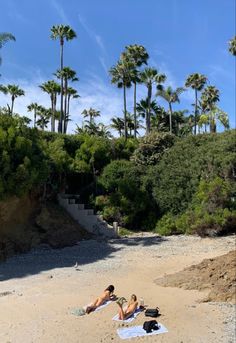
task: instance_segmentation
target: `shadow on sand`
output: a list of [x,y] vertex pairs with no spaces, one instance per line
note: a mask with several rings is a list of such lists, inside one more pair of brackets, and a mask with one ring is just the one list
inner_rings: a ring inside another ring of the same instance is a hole
[[114,258],[116,252],[124,250],[128,246],[141,246],[148,247],[160,244],[167,239],[157,236],[147,236],[136,236],[124,238],[114,239],[106,241],[92,240],[86,240],[78,242],[76,246],[59,249],[53,249],[48,246],[44,245],[38,247],[25,254],[16,255],[8,259],[7,261],[0,263],[0,282],[15,278],[20,278],[41,273],[39,272],[49,271],[56,268],[60,268],[73,267],[77,261],[79,266],[79,267],[93,263],[97,261],[105,260]]

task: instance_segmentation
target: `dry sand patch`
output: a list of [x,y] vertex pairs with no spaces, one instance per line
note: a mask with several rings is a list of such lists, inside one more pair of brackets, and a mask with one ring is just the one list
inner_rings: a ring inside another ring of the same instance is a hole
[[[15,291],[0,298],[0,343],[8,343],[74,343],[121,342],[115,331],[123,324],[111,320],[117,311],[117,306],[114,302],[100,312],[80,317],[71,316],[70,310],[77,306],[82,306],[94,299],[109,283],[114,283],[117,295],[129,297],[131,293],[136,293],[138,298],[143,297],[146,304],[151,307],[159,305],[162,315],[157,319],[168,328],[169,333],[152,337],[134,338],[129,342],[208,343],[233,343],[233,324],[234,310],[230,304],[218,303],[200,303],[208,293],[195,290],[159,286],[154,282],[158,277],[177,272],[194,264],[199,263],[205,258],[212,258],[231,251],[234,247],[235,237],[225,237],[214,240],[183,236],[161,239],[153,235],[144,234],[119,240],[114,240],[107,242],[85,241],[78,246],[59,250],[44,249],[29,253],[22,256],[17,256],[0,265],[0,292]],[[128,325],[140,325],[147,319],[141,313],[135,321]],[[80,261],[78,271],[73,267],[76,260]],[[32,274],[32,264],[37,264],[36,273]]]

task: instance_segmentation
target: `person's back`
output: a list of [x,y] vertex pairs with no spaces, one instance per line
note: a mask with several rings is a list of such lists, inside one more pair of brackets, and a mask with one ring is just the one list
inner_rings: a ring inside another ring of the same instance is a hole
[[87,307],[86,312],[88,314],[93,311],[98,307],[102,305],[107,301],[112,299],[114,290],[114,286],[113,285],[109,285],[104,291],[101,295],[101,296],[96,299],[93,304]]

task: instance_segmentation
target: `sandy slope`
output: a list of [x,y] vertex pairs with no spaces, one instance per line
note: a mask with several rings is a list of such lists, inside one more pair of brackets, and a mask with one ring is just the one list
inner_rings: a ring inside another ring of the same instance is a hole
[[[171,274],[191,265],[200,262],[205,258],[209,258],[221,255],[235,248],[235,236],[215,239],[202,239],[198,237],[171,237],[164,239],[151,235],[138,236],[109,242],[86,241],[80,242],[77,246],[60,250],[53,250],[43,247],[28,254],[15,257],[0,265],[0,310],[0,343],[7,343],[60,343],[121,342],[115,331],[123,324],[110,320],[117,311],[117,306],[114,302],[100,312],[94,313],[81,317],[76,317],[70,314],[70,310],[74,307],[84,305],[90,301],[109,284],[113,283],[116,288],[116,295],[129,297],[131,293],[135,292],[139,298],[143,297],[146,304],[152,307],[159,305],[162,315],[157,319],[168,328],[169,332],[162,335],[131,339],[131,342],[206,343],[234,342],[232,337],[234,310],[231,304],[202,303],[199,301],[206,296],[206,292],[162,287],[155,284],[154,280],[166,274]],[[141,313],[136,320],[128,326],[141,325],[146,319]],[[79,264],[79,271],[72,267],[77,260]],[[13,293],[4,296],[6,291]]]

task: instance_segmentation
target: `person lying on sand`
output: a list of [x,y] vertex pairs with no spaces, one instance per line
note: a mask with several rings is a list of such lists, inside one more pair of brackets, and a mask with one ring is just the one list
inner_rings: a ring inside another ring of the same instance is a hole
[[97,297],[95,301],[90,305],[86,308],[86,312],[87,314],[91,313],[91,312],[96,310],[96,308],[97,308],[105,303],[106,301],[113,300],[115,296],[114,295],[113,293],[115,288],[114,287],[113,285],[109,285],[104,291],[101,295],[102,296]]
[[127,306],[124,311],[123,306],[123,304],[127,302],[125,298],[120,298],[115,302],[118,304],[119,308],[119,313],[118,311],[119,318],[120,320],[124,320],[130,317],[136,310],[138,306],[137,296],[134,294],[132,294]]

